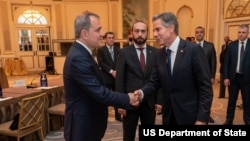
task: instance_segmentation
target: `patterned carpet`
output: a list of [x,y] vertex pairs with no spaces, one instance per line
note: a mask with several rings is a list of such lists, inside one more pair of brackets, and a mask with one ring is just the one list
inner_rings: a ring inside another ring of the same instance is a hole
[[[227,101],[227,97],[225,98],[219,99],[218,96],[219,88],[219,84],[218,82],[213,86],[214,90],[214,97],[212,105],[211,114],[212,117],[215,121],[215,123],[211,123],[211,125],[220,125],[225,121],[226,113]],[[121,122],[115,121],[113,107],[110,107],[109,110],[108,129],[107,127],[106,133],[103,139],[103,141],[122,141],[122,126]],[[60,128],[62,129],[56,131],[52,131],[48,134],[46,136],[45,141],[64,141],[63,134],[63,128]],[[16,80],[25,79],[28,84],[35,78],[37,74],[32,74],[34,75],[18,76],[8,76],[8,79],[10,87],[14,86],[13,85],[14,80]],[[242,110],[236,108],[235,113],[234,125],[243,125]],[[49,80],[54,79],[60,77],[62,77],[62,75],[51,75],[47,74],[49,75],[47,76]],[[157,115],[156,124],[161,124],[161,115]],[[38,78],[34,80],[33,81],[34,84],[39,84],[39,78]],[[240,94],[238,99],[237,104],[241,104],[241,99]],[[138,141],[138,133],[136,139],[135,141]],[[225,96],[228,96],[227,92]]]
[[[112,107],[109,107],[109,112],[108,127],[106,131],[105,135],[102,141],[121,141],[123,140],[122,135],[122,123],[115,120],[114,115],[114,111]],[[46,136],[45,141],[64,141],[63,134],[63,128],[60,128],[62,129],[56,131],[52,131]],[[161,122],[161,115],[157,115],[156,122],[156,124],[160,124]],[[137,133],[136,141],[138,141],[138,135]]]

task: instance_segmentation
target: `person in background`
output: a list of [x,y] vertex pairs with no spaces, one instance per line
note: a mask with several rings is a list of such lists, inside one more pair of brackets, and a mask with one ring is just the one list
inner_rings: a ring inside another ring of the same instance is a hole
[[250,39],[248,38],[249,32],[249,28],[248,24],[241,24],[238,28],[238,40],[236,40],[230,43],[227,49],[227,52],[225,56],[224,65],[224,83],[226,87],[229,87],[229,94],[227,110],[226,120],[223,125],[232,125],[233,123],[235,112],[236,103],[237,101],[239,92],[241,92],[241,94],[243,105],[243,119],[246,125],[250,125]]
[[190,41],[191,43],[191,40],[192,42],[191,37],[186,37],[186,41]]
[[[115,36],[113,32],[106,32],[104,36],[105,44],[103,47],[97,49],[97,58],[98,64],[100,67],[101,68],[106,87],[112,89],[110,90],[115,90],[115,86],[116,68],[116,62],[118,54],[120,50],[120,48],[119,47],[114,45],[115,41]],[[115,115],[115,119],[118,121],[122,121],[122,118],[118,111],[118,107],[114,107]]]
[[92,50],[99,47],[102,40],[103,36],[101,31],[102,27],[100,23],[100,18],[97,14],[87,11],[76,17],[74,23],[75,35],[76,41],[72,45],[68,53],[67,54],[63,70],[63,78],[65,94],[65,99],[66,107],[65,111],[64,132],[64,136],[66,141],[101,141],[104,135],[107,126],[108,110],[108,106],[112,106],[119,107],[126,109],[130,108],[131,104],[135,106],[139,105],[138,97],[133,93],[127,93],[129,94],[114,92],[104,86],[104,80],[102,79],[102,75],[98,65],[95,61],[92,55]]
[[133,38],[130,30],[127,40],[128,39],[127,43],[124,44],[124,48],[125,47],[132,45],[134,43]]
[[[216,53],[214,45],[212,42],[207,42],[209,41],[204,40],[205,33],[205,29],[203,27],[199,26],[195,28],[195,36],[197,43],[198,44],[200,45],[205,53],[205,55],[206,55],[209,66],[209,72],[210,70],[209,74],[211,79],[211,83],[214,84],[215,82],[216,67],[217,63],[216,57]],[[213,118],[210,115],[209,122],[213,123],[215,122]]]
[[128,36],[128,45],[132,45],[133,43],[133,38],[131,34],[129,35]]
[[213,96],[210,72],[208,62],[205,54],[201,47],[195,44],[180,38],[178,34],[179,26],[176,16],[171,11],[153,16],[153,34],[156,41],[160,46],[163,46],[156,55],[156,64],[149,81],[144,87],[134,92],[143,100],[152,93],[156,92],[160,88],[162,88],[163,110],[162,116],[163,121],[163,125],[207,125],[208,123]]
[[193,36],[191,36],[191,42],[197,43],[196,42],[195,37]]
[[[155,62],[155,54],[158,49],[146,44],[147,39],[148,35],[148,26],[144,21],[140,20],[136,20],[132,26],[132,35],[134,43],[122,49],[121,50],[118,56],[117,62],[116,91],[121,92],[125,92],[134,91],[144,86],[149,79]],[[159,102],[155,105],[157,98],[162,99],[155,93],[151,93],[150,97],[145,97],[143,101],[141,101],[140,106],[130,110],[118,109],[123,116],[123,141],[134,141],[139,120],[140,120],[141,125],[154,125],[155,123],[156,114],[155,107],[157,111],[161,111],[161,106]]]
[[224,66],[223,63],[224,65],[224,60],[227,49],[228,46],[231,41],[229,37],[230,36],[225,36],[224,39],[224,43],[221,48],[220,59],[219,57],[220,61],[220,71],[219,69],[220,73],[220,84],[219,97],[217,98],[225,98],[225,90],[224,79],[223,70]]

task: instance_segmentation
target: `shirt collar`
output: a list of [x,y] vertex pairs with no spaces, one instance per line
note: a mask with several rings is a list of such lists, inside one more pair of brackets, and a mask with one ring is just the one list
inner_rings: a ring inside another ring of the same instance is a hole
[[110,46],[106,44],[106,46],[108,49],[114,46]]
[[79,40],[76,40],[76,42],[82,45],[90,54],[91,56],[92,54],[92,50],[91,50],[83,43]]
[[[134,44],[135,48],[138,49],[136,48],[140,48],[142,47],[138,47],[138,45]],[[147,49],[146,48],[146,44],[144,44],[142,48]]]
[[246,40],[241,41],[239,40],[240,45],[242,41],[243,42],[244,42],[244,46],[245,45],[248,39],[244,39]]
[[204,43],[204,40],[200,41],[196,43],[199,44],[199,42],[202,47]]
[[178,46],[179,46],[180,38],[181,37],[177,36],[173,43],[168,47],[166,47],[166,50],[169,49],[173,52],[177,52]]

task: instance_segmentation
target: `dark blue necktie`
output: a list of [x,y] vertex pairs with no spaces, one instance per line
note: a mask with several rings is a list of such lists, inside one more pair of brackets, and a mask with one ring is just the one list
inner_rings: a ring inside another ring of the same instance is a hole
[[166,57],[167,55],[166,59],[168,60],[166,60],[167,64],[167,69],[169,78],[171,78],[171,50],[169,49],[167,49]]
[[243,63],[244,49],[244,42],[241,42],[242,45],[240,51],[240,62],[239,69],[239,73],[242,73],[243,71]]

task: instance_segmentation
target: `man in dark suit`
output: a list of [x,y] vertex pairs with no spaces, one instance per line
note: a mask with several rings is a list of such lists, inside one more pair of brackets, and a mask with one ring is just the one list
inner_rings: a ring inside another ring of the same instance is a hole
[[224,39],[224,43],[221,47],[221,51],[219,60],[220,62],[220,71],[219,69],[220,73],[220,84],[219,97],[217,98],[225,98],[225,92],[226,88],[225,90],[224,79],[223,69],[224,67],[224,62],[225,56],[227,49],[228,46],[231,41],[229,37],[230,36],[225,36]]
[[[151,46],[146,44],[148,33],[148,26],[144,21],[138,20],[133,23],[132,28],[132,35],[134,43],[122,49],[121,50],[117,60],[117,66],[116,87],[116,91],[121,92],[125,92],[134,91],[144,86],[149,79],[155,62],[155,54],[157,49]],[[157,96],[156,93],[152,93],[149,97],[144,99],[140,104],[138,108],[137,107],[133,109],[129,110],[119,109],[119,110],[123,115],[123,141],[134,141],[137,127],[140,118],[141,125],[155,125],[155,119],[156,115],[155,106]],[[161,106],[156,104],[157,109],[160,110]]]
[[126,47],[133,44],[133,39],[132,34],[130,29],[129,32],[127,39],[127,42],[124,43],[123,47]]
[[85,12],[75,18],[75,33],[76,41],[75,41],[67,54],[63,70],[63,75],[65,94],[66,109],[65,114],[64,135],[66,141],[100,141],[104,135],[107,125],[108,110],[108,106],[114,106],[124,108],[129,108],[131,103],[135,106],[139,104],[136,95],[132,93],[127,94],[123,93],[114,92],[104,86],[104,82],[102,78],[101,72],[98,65],[95,61],[92,55],[92,50],[98,47],[102,41],[103,37],[101,30],[100,17],[94,13],[89,12]]
[[[215,81],[216,69],[217,64],[216,57],[216,53],[214,45],[212,42],[207,42],[209,41],[204,40],[205,33],[205,29],[203,27],[199,26],[195,28],[195,35],[197,43],[198,44],[202,47],[203,51],[204,51],[208,61],[210,73],[211,82],[213,85]],[[210,115],[209,122],[214,123],[214,121],[212,117]]]
[[208,124],[209,115],[213,97],[211,79],[210,72],[207,59],[205,54],[201,47],[194,43],[181,39],[178,35],[178,22],[176,17],[172,12],[167,12],[153,16],[153,33],[156,40],[159,45],[163,46],[158,54],[156,54],[156,64],[149,82],[141,89],[135,92],[142,95],[142,100],[161,87],[162,89],[164,103],[163,108],[163,125],[204,125]]
[[228,103],[226,120],[224,124],[225,125],[232,125],[233,123],[234,116],[235,112],[235,108],[239,91],[241,91],[242,100],[243,104],[243,119],[246,125],[250,125],[250,40],[248,37],[249,31],[249,27],[247,24],[243,24],[238,26],[238,40],[233,41],[229,44],[225,58],[224,65],[224,78],[225,76],[224,82],[225,86],[229,86],[229,96]]
[[[111,89],[111,90],[115,90],[115,86],[116,68],[116,64],[117,56],[119,52],[120,48],[119,47],[114,45],[115,41],[115,36],[113,32],[106,32],[103,38],[104,38],[105,42],[105,45],[97,50],[97,58],[98,64],[100,67],[102,71],[103,77],[105,82],[105,86]],[[122,121],[122,118],[118,111],[118,107],[114,107],[115,113],[115,119],[118,121]]]

